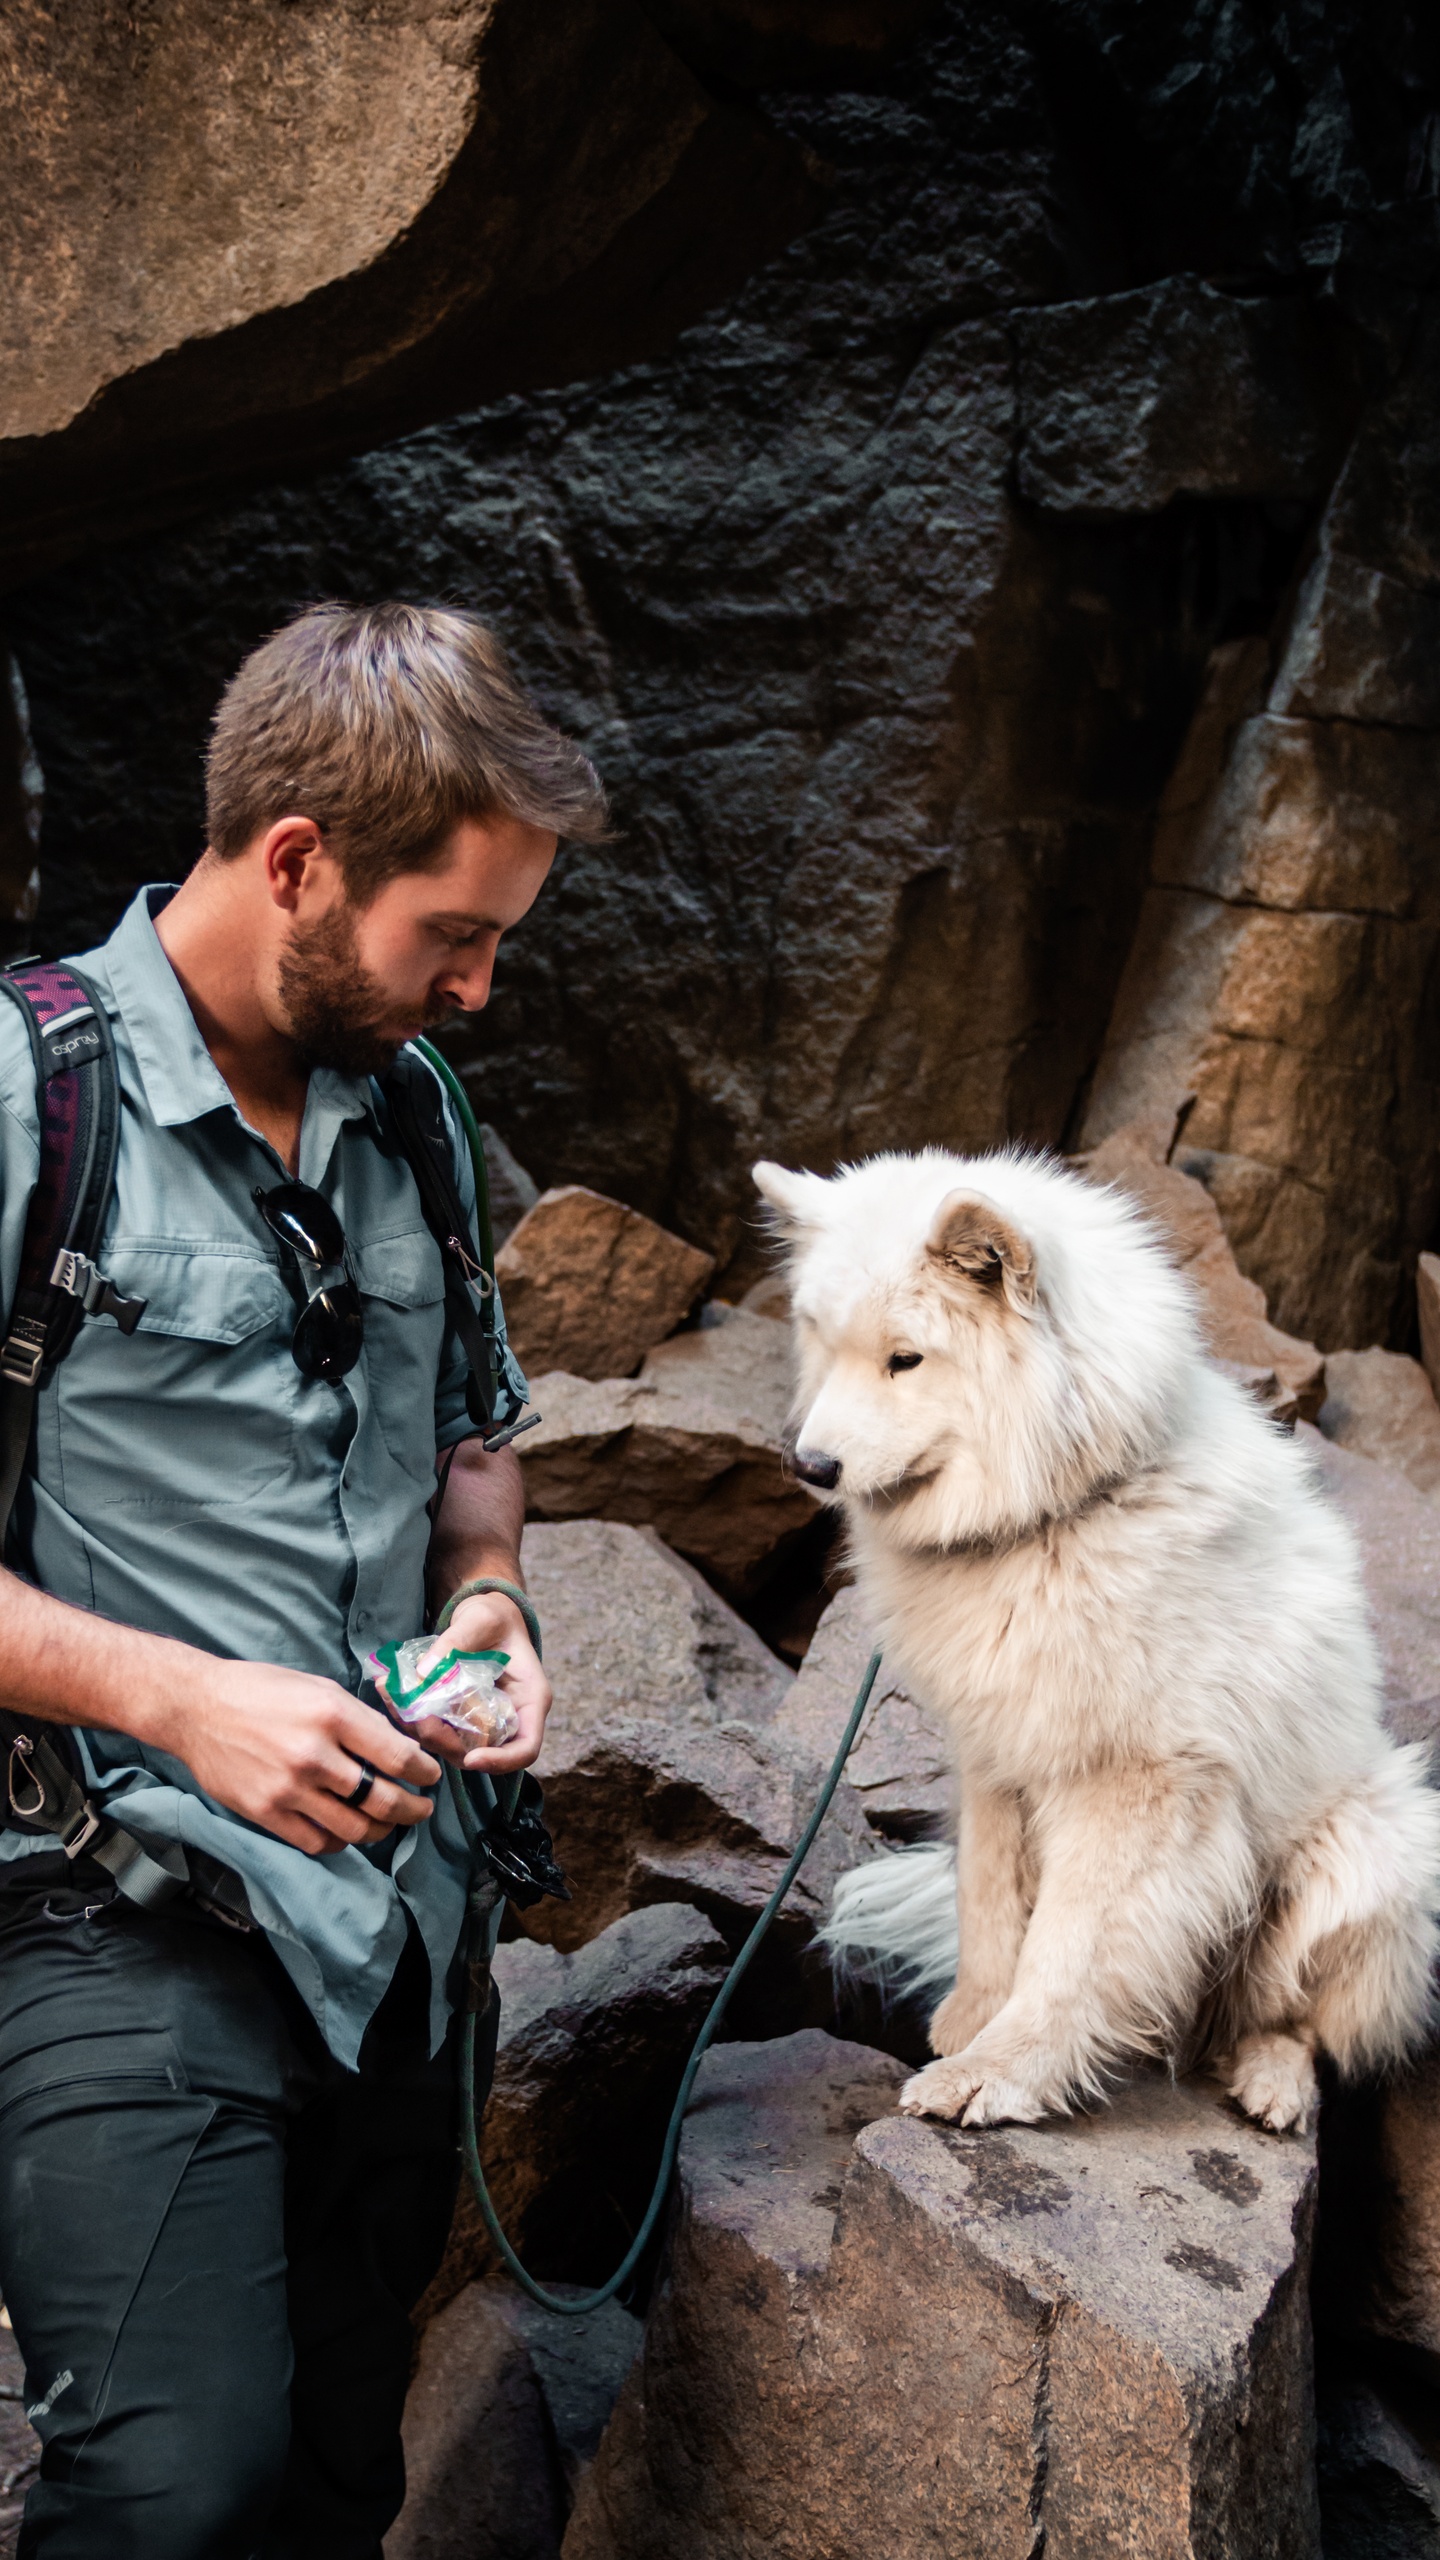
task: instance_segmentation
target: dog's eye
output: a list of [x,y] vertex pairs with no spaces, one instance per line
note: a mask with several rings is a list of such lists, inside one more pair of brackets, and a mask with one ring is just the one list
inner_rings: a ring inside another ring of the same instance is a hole
[[890,1375],[912,1370],[920,1365],[924,1355],[912,1352],[896,1352],[890,1356],[887,1366]]

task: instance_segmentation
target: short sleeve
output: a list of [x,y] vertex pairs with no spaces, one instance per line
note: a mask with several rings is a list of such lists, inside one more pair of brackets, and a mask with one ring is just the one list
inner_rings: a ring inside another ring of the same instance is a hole
[[[447,1325],[437,1386],[435,1417],[435,1446],[440,1452],[479,1432],[469,1412],[466,1398],[469,1370],[465,1353],[452,1328]],[[469,1148],[448,1094],[443,1100],[456,1180],[472,1231],[474,1226],[476,1201],[474,1174]],[[498,1286],[494,1305],[502,1370],[516,1413],[528,1402],[528,1383],[509,1344]]]

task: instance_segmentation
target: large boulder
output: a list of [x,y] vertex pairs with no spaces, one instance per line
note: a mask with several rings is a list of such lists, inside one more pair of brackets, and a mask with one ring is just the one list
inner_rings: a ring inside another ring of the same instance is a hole
[[1420,1493],[1440,1498],[1440,1407],[1424,1367],[1414,1358],[1373,1346],[1362,1351],[1343,1351],[1326,1355],[1326,1400],[1316,1419],[1319,1431],[1341,1447],[1401,1471]]
[[1302,1436],[1324,1488],[1351,1524],[1360,1547],[1365,1585],[1382,1665],[1388,1722],[1399,1739],[1432,1742],[1440,1738],[1440,1507],[1421,1494],[1398,1470],[1337,1445],[1302,1425]]
[[[925,1837],[944,1827],[952,1812],[954,1785],[950,1758],[941,1724],[882,1669],[846,1766],[845,1776],[873,1830],[901,1842]],[[770,1728],[775,1739],[823,1764],[838,1747],[876,1641],[858,1589],[846,1585],[825,1609],[799,1672]]]
[[647,2336],[566,2533],[565,2560],[808,2560],[932,2560],[940,2551],[1018,2560],[1038,2544],[1078,2559],[1134,2549],[1176,2560],[1313,2560],[1317,2539],[1307,2280],[1314,2183],[1313,2146],[1270,2138],[1236,2118],[1215,2086],[1143,2077],[1097,2114],[1050,2128],[966,2133],[894,2115],[900,2068],[886,2056],[815,2033],[712,2052],[702,2069],[681,2155],[681,2198]]
[[792,1688],[792,1676],[751,1629],[698,1574],[651,1532],[613,1521],[590,1519],[559,1523],[529,1522],[524,1533],[523,1560],[527,1583],[542,1622],[545,1660],[556,1694],[547,1730],[547,1756],[580,1735],[593,1736],[624,1717],[657,1720],[676,1728],[694,1721],[707,1726],[735,1718],[761,1727],[771,1721]]
[[[728,1956],[719,1934],[695,1909],[671,1903],[626,1914],[572,1954],[520,1938],[497,1947],[493,1972],[502,2007],[495,2076],[481,2131],[482,2160],[495,2204],[512,2243],[537,2274],[594,2283],[603,2280],[628,2246],[627,2211],[645,2205],[669,2109],[691,2044],[723,1978]],[[446,2258],[419,2311],[422,2328],[465,2283],[495,2267],[494,2251],[467,2182],[463,2182]]]
[[577,1184],[544,1193],[514,1229],[497,1258],[496,1273],[502,1292],[510,1341],[523,1367],[534,1374],[558,1369],[592,1381],[627,1376],[688,1314],[714,1268],[714,1259],[635,1211]]
[[1208,1348],[1281,1420],[1315,1419],[1325,1398],[1325,1363],[1314,1345],[1286,1334],[1269,1322],[1263,1291],[1240,1272],[1217,1206],[1204,1185],[1170,1158],[1176,1143],[1177,1114],[1163,1109],[1118,1128],[1080,1161],[1089,1178],[1127,1190],[1162,1232],[1177,1263],[1195,1287]]
[[726,1589],[741,1598],[756,1592],[780,1558],[814,1525],[815,1502],[784,1470],[784,1442],[791,1392],[790,1348],[787,1330],[750,1311],[733,1309],[721,1323],[677,1336],[650,1353],[637,1378],[590,1382],[559,1371],[531,1377],[532,1397],[544,1420],[520,1440],[528,1517],[546,1522],[599,1516],[650,1527]]
[[588,2314],[559,2316],[536,2307],[508,2279],[495,2278],[470,2284],[435,2317],[425,2332],[404,2415],[407,2502],[384,2544],[385,2560],[558,2560],[565,2518],[596,2451],[619,2388],[639,2346],[641,2323],[614,2302]]
[[359,0],[196,5],[129,19],[102,0],[77,0],[63,10],[8,10],[0,21],[0,83],[11,102],[0,245],[0,576],[13,575],[85,536],[134,527],[217,479],[349,445],[503,390],[646,352],[788,236],[814,208],[815,192],[796,151],[744,111],[719,106],[636,7],[580,0],[545,30],[520,0],[465,0],[441,13],[415,0],[379,11]]

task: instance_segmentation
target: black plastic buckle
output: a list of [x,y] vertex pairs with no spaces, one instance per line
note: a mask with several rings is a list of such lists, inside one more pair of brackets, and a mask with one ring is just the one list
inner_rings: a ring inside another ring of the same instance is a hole
[[114,1317],[123,1334],[132,1335],[145,1311],[148,1300],[123,1296],[89,1258],[70,1249],[61,1249],[52,1268],[51,1286],[80,1300],[87,1314],[108,1314]]
[[480,1840],[490,1869],[509,1900],[521,1910],[548,1896],[568,1902],[572,1899],[563,1871],[555,1859],[552,1839],[542,1817],[543,1795],[538,1781],[527,1771],[523,1776],[513,1812],[507,1818],[497,1806],[480,1814]]

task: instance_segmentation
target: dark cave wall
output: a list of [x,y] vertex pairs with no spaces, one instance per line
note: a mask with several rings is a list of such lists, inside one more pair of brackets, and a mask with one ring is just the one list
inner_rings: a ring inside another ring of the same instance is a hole
[[1312,10],[1309,65],[1295,65],[1266,13],[947,5],[918,46],[866,88],[771,91],[765,112],[829,169],[826,212],[657,364],[486,408],[298,485],[266,489],[10,595],[0,612],[25,674],[48,789],[40,941],[69,949],[104,930],[137,880],[181,873],[199,847],[198,757],[213,696],[247,645],[314,595],[422,594],[473,603],[499,626],[529,682],[594,755],[615,795],[618,841],[565,859],[533,918],[507,942],[491,1011],[458,1039],[486,1111],[541,1179],[595,1181],[730,1257],[732,1286],[756,1265],[746,1165],[760,1151],[822,1166],[879,1146],[1073,1135],[1146,886],[1153,815],[1216,643],[1266,631],[1301,564],[1365,385],[1391,362],[1416,294],[1427,197],[1409,194],[1410,275],[1397,275],[1388,187],[1425,182],[1419,21]]

